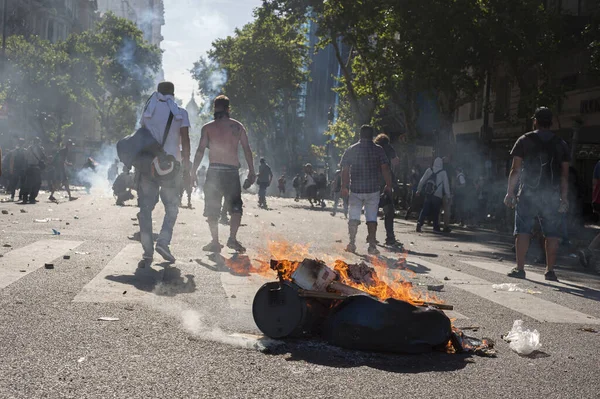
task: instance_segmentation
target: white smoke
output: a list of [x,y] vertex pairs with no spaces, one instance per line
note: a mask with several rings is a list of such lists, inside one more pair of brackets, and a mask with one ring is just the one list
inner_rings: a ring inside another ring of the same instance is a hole
[[[96,162],[96,166],[95,170],[89,168],[85,168],[79,171],[77,175],[77,180],[90,188],[90,192],[91,194],[103,197],[112,197],[112,182],[109,182],[108,177],[108,170],[117,157],[116,148],[114,145],[104,145],[101,149],[90,157]],[[120,172],[123,164],[120,164]]]
[[176,316],[182,326],[187,332],[200,339],[224,344],[245,349],[261,351],[266,351],[283,343],[269,338],[243,334],[227,333],[219,327],[208,322],[204,314],[197,310],[192,309],[186,305],[178,301],[162,296],[155,296],[150,303],[151,306],[169,316]]

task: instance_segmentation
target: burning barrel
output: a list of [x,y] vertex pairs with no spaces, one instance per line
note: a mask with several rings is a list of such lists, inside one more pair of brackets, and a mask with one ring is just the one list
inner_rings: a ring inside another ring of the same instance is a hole
[[288,337],[298,337],[317,334],[323,321],[327,314],[327,307],[317,299],[300,296],[298,286],[291,282],[285,281],[267,283],[260,288],[255,296],[252,309],[255,322],[257,326],[266,336],[276,339]]

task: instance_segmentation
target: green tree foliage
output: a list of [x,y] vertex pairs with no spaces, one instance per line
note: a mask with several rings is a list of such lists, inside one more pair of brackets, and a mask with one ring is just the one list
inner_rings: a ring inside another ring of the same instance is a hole
[[7,43],[7,60],[0,85],[0,95],[8,104],[20,121],[28,121],[31,129],[44,135],[46,139],[59,142],[68,129],[82,129],[73,122],[81,119],[79,114],[96,112],[105,139],[116,139],[132,132],[135,126],[137,112],[144,95],[153,85],[153,79],[161,64],[161,50],[145,42],[141,31],[131,22],[109,13],[102,18],[94,30],[72,35],[65,41],[53,44],[33,36],[26,39],[21,36],[10,36]]
[[[276,166],[291,165],[293,156],[299,147],[299,138],[301,134],[301,120],[297,118],[298,97],[301,86],[306,79],[307,48],[300,23],[281,16],[277,16],[263,9],[257,9],[255,21],[235,31],[234,35],[215,41],[208,55],[208,60],[200,58],[192,71],[192,75],[198,82],[205,99],[210,101],[220,91],[231,99],[233,116],[239,118],[245,125],[254,148],[260,155],[279,154],[273,162]],[[218,85],[225,75],[227,80],[222,86]]]

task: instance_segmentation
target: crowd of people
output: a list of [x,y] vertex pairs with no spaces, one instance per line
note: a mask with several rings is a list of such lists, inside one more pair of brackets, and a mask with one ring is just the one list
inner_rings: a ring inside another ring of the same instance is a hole
[[[393,221],[398,212],[400,190],[405,192],[406,219],[417,214],[416,232],[421,232],[429,221],[435,233],[451,233],[453,223],[462,226],[477,225],[491,219],[507,226],[513,216],[517,265],[508,276],[523,279],[525,259],[532,237],[541,237],[546,267],[546,279],[555,281],[554,265],[560,240],[569,242],[569,203],[576,201],[573,193],[576,179],[570,166],[570,152],[566,143],[551,132],[553,114],[548,108],[539,107],[533,117],[534,130],[520,137],[511,152],[512,164],[505,197],[502,192],[505,183],[494,182],[489,176],[472,176],[448,157],[435,157],[431,165],[423,170],[416,164],[412,169],[407,184],[400,185],[394,174],[400,161],[386,134],[375,135],[373,127],[364,124],[360,129],[360,139],[344,152],[338,169],[329,181],[326,170],[316,171],[309,162],[291,181],[295,202],[305,198],[312,208],[326,208],[326,200],[332,200],[331,215],[336,217],[342,199],[342,211],[348,222],[348,252],[357,252],[356,236],[364,213],[367,231],[367,254],[379,255],[377,235],[378,219],[383,219],[386,233],[385,247],[402,250],[403,245],[396,240]],[[203,251],[219,253],[223,247],[219,237],[219,222],[229,225],[228,247],[240,253],[247,251],[237,237],[243,213],[241,164],[238,155],[239,147],[243,150],[248,173],[243,188],[258,187],[258,205],[267,210],[267,190],[273,184],[274,172],[264,157],[260,159],[255,174],[253,155],[244,125],[230,117],[229,98],[219,95],[214,101],[214,120],[202,127],[200,142],[192,162],[189,135],[190,124],[187,112],[175,103],[173,83],[163,82],[147,103],[141,120],[142,130],[161,144],[157,157],[125,165],[119,174],[119,158],[108,169],[108,179],[112,184],[118,206],[138,196],[140,239],[144,251],[139,267],[151,265],[155,251],[170,263],[175,261],[170,246],[179,208],[186,192],[190,208],[192,190],[197,190],[204,198],[204,212],[211,235],[211,241],[203,247]],[[70,200],[77,199],[71,195],[66,167],[71,166],[68,155],[73,143],[69,141],[49,159],[39,139],[35,138],[27,145],[22,138],[4,155],[2,165],[2,182],[12,201],[16,198],[23,203],[36,203],[44,175],[48,182],[51,200],[55,200],[54,192],[64,187]],[[152,213],[159,200],[165,205],[165,217],[156,243],[152,231]],[[579,254],[582,264],[589,265],[600,246],[600,236]],[[600,165],[594,172],[594,210],[600,213]],[[284,173],[275,179],[278,196],[285,196],[288,180]],[[204,154],[209,147],[208,167],[202,166]],[[94,160],[88,161],[92,170],[96,166]]]

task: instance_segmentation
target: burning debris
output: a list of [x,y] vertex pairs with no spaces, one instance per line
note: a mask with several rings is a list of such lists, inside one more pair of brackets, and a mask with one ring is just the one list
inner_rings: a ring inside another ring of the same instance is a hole
[[464,336],[462,332],[452,327],[450,319],[440,310],[453,310],[452,306],[441,303],[438,299],[416,291],[410,282],[404,281],[385,282],[376,269],[384,267],[375,263],[375,268],[370,267],[366,263],[350,264],[337,259],[332,269],[323,261],[312,259],[302,261],[270,260],[269,267],[278,273],[279,281],[265,284],[256,294],[253,304],[253,316],[258,327],[267,336],[275,339],[290,337],[321,337],[333,345],[353,349],[407,353],[420,353],[438,349],[453,353],[466,351],[491,357],[493,352],[487,342]]

